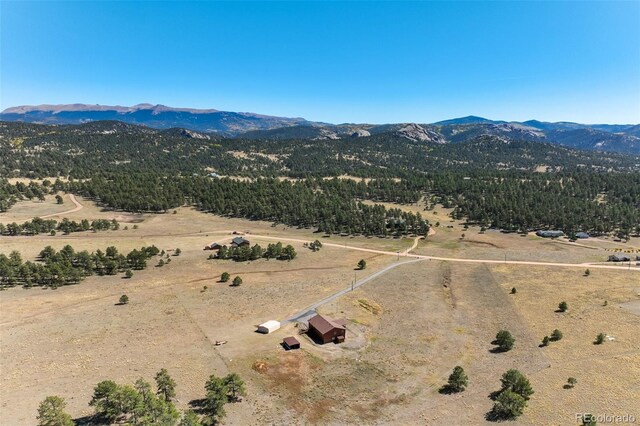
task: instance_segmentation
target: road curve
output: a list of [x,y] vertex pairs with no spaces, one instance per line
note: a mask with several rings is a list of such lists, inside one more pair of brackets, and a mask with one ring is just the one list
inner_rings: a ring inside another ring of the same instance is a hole
[[84,206],[76,200],[74,194],[67,194],[69,195],[69,199],[74,203],[75,207],[72,209],[63,212],[51,214],[39,217],[42,219],[47,218],[64,215],[67,214],[76,212],[82,209],[83,209]]

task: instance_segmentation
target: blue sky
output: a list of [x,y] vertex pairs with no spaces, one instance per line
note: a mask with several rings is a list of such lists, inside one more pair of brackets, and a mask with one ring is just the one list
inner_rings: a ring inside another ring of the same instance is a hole
[[518,120],[576,121],[587,123],[640,123],[640,1],[617,2],[539,1],[363,2],[229,2],[15,1],[0,1],[0,107],[47,103],[91,103],[130,105],[146,102],[174,106],[257,112],[331,122],[429,122],[466,115],[479,115],[495,119]]

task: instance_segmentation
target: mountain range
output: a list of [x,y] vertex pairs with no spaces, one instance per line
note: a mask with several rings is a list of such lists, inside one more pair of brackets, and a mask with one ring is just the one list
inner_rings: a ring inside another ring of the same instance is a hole
[[335,124],[309,121],[303,118],[278,117],[253,113],[223,111],[212,109],[175,108],[162,105],[140,104],[131,107],[79,104],[59,105],[20,106],[8,108],[0,114],[0,120],[47,124],[78,124],[106,120],[113,120],[160,129],[181,128],[187,130],[229,137],[239,137],[251,139],[290,139],[333,140],[354,138],[391,133],[411,141],[440,144],[464,142],[483,135],[488,135],[508,140],[517,140],[551,143],[581,149],[640,154],[640,124],[597,124],[591,125],[568,122],[545,122],[534,120],[522,122],[497,121],[475,116],[471,116],[430,123],[360,124],[353,123]]

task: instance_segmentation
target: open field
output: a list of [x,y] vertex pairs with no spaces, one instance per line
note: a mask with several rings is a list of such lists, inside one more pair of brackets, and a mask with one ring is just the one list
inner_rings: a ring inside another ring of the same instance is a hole
[[[94,250],[114,244],[121,252],[152,244],[166,250],[180,248],[183,252],[167,265],[136,272],[130,281],[117,276],[91,277],[77,285],[51,290],[14,288],[0,293],[0,424],[32,425],[39,401],[49,394],[63,395],[74,418],[91,414],[90,400],[93,386],[105,378],[128,384],[140,377],[150,380],[160,368],[167,368],[177,382],[178,408],[203,395],[207,376],[238,372],[248,384],[248,395],[242,403],[228,405],[225,424],[307,423],[352,424],[481,424],[492,403],[488,395],[499,388],[499,376],[509,368],[518,368],[529,377],[536,392],[519,424],[574,424],[573,412],[587,411],[606,414],[639,413],[634,403],[640,396],[640,324],[637,307],[640,300],[640,277],[637,271],[592,269],[589,278],[581,275],[585,268],[448,262],[424,259],[396,267],[361,287],[318,308],[319,312],[349,320],[346,344],[316,346],[301,335],[302,351],[284,352],[279,344],[284,336],[298,333],[293,323],[268,336],[254,333],[254,325],[270,319],[281,320],[352,284],[358,259],[367,260],[367,270],[356,272],[359,280],[399,261],[393,253],[411,248],[413,239],[323,237],[309,229],[298,229],[262,222],[223,218],[184,208],[163,215],[137,215],[103,210],[78,196],[82,209],[63,216],[73,220],[115,218],[122,223],[120,230],[27,237],[0,237],[0,253],[19,250],[25,259],[33,259],[46,244],[58,249],[69,243],[77,250]],[[464,232],[458,222],[446,222],[445,212],[437,212],[442,225],[425,241],[419,241],[413,253],[437,256],[502,260],[506,248],[510,260],[580,263],[600,260],[608,252],[535,238],[470,229]],[[260,260],[246,263],[209,260],[202,246],[213,241],[228,243],[236,230],[263,247],[279,239],[295,246],[299,256],[290,262]],[[44,202],[21,202],[0,216],[0,222],[23,222],[37,215],[55,214],[75,207],[67,196],[62,207],[49,198]],[[469,390],[453,396],[437,393],[454,365],[462,365],[470,376]],[[516,348],[505,354],[490,353],[492,339],[500,328],[508,328],[516,338]],[[223,271],[242,276],[244,285],[234,288],[216,281]],[[563,331],[565,339],[539,349],[541,338],[556,327]],[[302,246],[302,242],[318,239],[328,244],[315,254]],[[600,331],[616,338],[598,347],[591,342]],[[575,389],[562,389],[569,375],[579,379]],[[567,314],[553,312],[562,299],[570,305]],[[119,296],[126,293],[131,301],[127,306],[115,306]],[[228,340],[225,346],[214,346],[216,340]],[[356,251],[354,246],[379,252]],[[507,294],[515,286],[517,295]]]

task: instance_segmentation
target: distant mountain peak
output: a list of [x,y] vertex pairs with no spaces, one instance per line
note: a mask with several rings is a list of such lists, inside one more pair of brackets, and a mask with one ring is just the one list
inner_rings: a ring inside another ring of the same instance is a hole
[[437,125],[453,125],[457,124],[461,125],[468,124],[495,124],[504,123],[504,121],[495,121],[481,117],[471,115],[469,116],[440,121],[433,124]]

